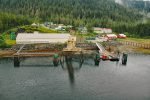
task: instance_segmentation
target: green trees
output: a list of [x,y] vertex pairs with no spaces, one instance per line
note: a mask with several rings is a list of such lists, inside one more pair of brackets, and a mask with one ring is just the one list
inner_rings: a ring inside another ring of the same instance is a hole
[[0,48],[4,48],[6,46],[5,39],[4,40],[3,36],[0,35]]
[[22,25],[31,24],[31,20],[24,16],[12,14],[10,13],[0,12],[0,32],[2,32],[10,28]]
[[[128,30],[130,34],[130,28],[132,28],[136,25],[132,25],[132,23],[136,23],[142,16],[135,10],[127,9],[120,5],[115,3],[114,0],[0,0],[0,32],[2,32],[12,27],[14,27],[22,25],[27,25],[32,23],[33,22],[40,22],[51,21],[55,23],[59,23],[68,24],[75,26],[88,26],[89,31],[91,31],[91,27],[93,26],[98,27],[111,27],[117,32],[128,32]],[[140,34],[142,33],[138,33],[136,34]],[[142,35],[140,36],[143,36],[143,32]],[[147,29],[146,32],[148,31]]]
[[[126,21],[130,21],[134,20],[134,21],[140,17],[140,15],[133,11],[127,9],[115,3],[114,1],[110,0],[0,0],[0,10],[1,10],[5,12],[10,12],[21,15],[27,15],[32,17],[36,19],[42,19],[43,21],[50,20],[67,24],[71,24],[71,19],[75,20],[74,21],[90,19],[90,20],[105,19],[110,19],[114,21],[119,21],[121,20]],[[63,19],[65,18],[66,20]]]
[[113,27],[112,27],[114,31],[119,33],[123,33],[127,32],[131,34],[126,34],[132,37],[138,37],[142,38],[143,37],[150,38],[150,23],[148,22],[149,23],[146,23],[142,24],[144,23],[134,24],[129,23],[131,24],[124,24],[116,25]]

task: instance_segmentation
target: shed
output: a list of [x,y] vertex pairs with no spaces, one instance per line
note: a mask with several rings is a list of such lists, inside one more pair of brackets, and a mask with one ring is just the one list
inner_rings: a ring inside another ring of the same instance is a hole
[[16,36],[15,32],[11,32],[10,35],[10,39],[12,40],[16,40]]

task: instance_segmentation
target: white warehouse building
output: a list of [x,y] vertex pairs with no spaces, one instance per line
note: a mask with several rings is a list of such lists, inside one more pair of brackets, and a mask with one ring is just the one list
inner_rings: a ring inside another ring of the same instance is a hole
[[30,44],[45,43],[63,43],[67,42],[69,38],[71,35],[68,33],[64,34],[63,32],[63,34],[51,33],[18,33],[17,37],[16,38],[16,43],[19,44]]

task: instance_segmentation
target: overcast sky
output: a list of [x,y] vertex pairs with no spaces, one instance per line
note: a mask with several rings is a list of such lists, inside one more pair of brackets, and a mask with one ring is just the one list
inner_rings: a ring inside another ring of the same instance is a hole
[[[133,1],[150,1],[150,0],[133,0]],[[124,1],[123,0],[114,0],[118,2]],[[124,0],[125,1],[125,0]],[[132,1],[132,0],[131,0]]]
[[[150,1],[150,0],[133,0],[136,1]],[[117,0],[115,1],[119,1],[121,0]]]
[[135,0],[138,1],[150,1],[150,0]]

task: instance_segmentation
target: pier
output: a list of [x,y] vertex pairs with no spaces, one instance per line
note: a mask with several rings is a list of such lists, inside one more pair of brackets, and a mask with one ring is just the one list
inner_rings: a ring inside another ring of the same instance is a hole
[[[58,64],[59,64],[62,57],[64,56],[65,58],[72,55],[72,56],[74,55],[78,55],[78,59],[80,59],[80,66],[81,66],[84,60],[83,56],[86,55],[91,55],[93,58],[95,62],[95,65],[98,66],[100,62],[101,59],[105,61],[106,60],[115,61],[119,61],[120,57],[116,54],[111,53],[106,50],[105,49],[101,44],[96,42],[95,44],[84,43],[76,44],[76,37],[70,37],[67,42],[67,46],[61,50],[57,50],[51,51],[53,50],[48,49],[44,51],[45,50],[41,51],[43,50],[37,51],[39,50],[35,51],[34,50],[32,51],[24,50],[24,49],[27,45],[31,45],[29,44],[25,44],[21,45],[19,49],[14,55],[14,66],[19,67],[20,65],[20,58],[25,57],[52,57],[53,62],[54,66],[58,66]],[[124,63],[126,63],[127,56],[123,56],[126,57],[126,60],[125,58]],[[96,52],[97,51],[99,52]]]

